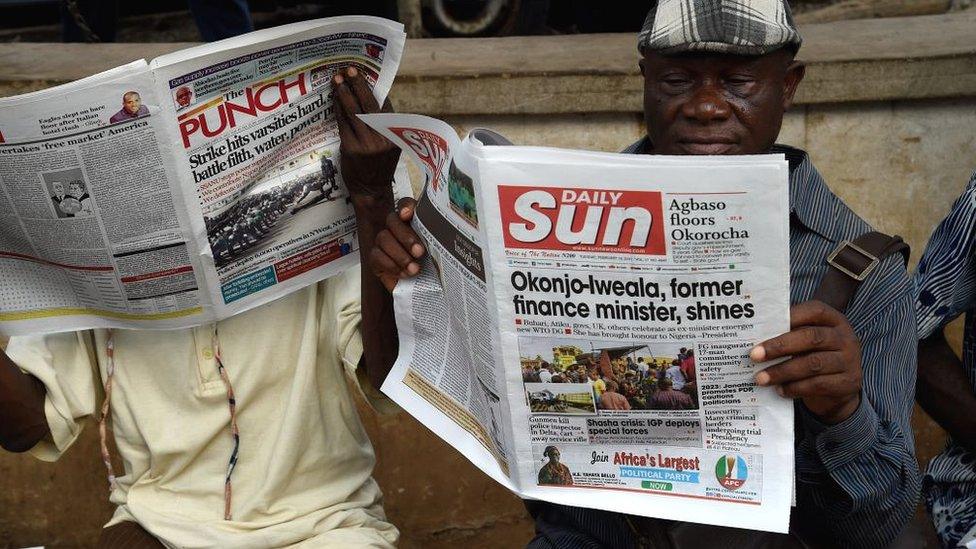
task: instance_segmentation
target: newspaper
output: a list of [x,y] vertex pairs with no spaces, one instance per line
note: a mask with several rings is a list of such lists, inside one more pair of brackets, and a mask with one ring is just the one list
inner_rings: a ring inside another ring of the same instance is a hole
[[416,208],[414,227],[431,253],[417,277],[399,282],[394,294],[401,353],[382,390],[496,481],[525,498],[677,520],[781,532],[788,530],[793,472],[793,402],[753,383],[759,367],[747,357],[752,345],[789,330],[788,166],[782,154],[731,158],[628,155],[513,146],[491,130],[474,130],[462,141],[448,124],[422,115],[362,115],[421,166],[428,179]]
[[331,97],[331,76],[340,68],[353,66],[363,73],[381,104],[391,87],[406,39],[400,24],[374,17],[337,17],[281,26],[165,55],[148,63],[144,59],[59,87],[0,100],[0,304],[0,333],[11,335],[102,327],[147,328],[187,327],[225,318],[335,274],[358,263],[355,217],[339,169],[339,139]]

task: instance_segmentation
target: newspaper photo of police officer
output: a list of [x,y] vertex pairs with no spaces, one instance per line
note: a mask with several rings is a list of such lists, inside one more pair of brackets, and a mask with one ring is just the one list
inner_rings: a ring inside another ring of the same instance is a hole
[[[229,206],[215,215],[206,218],[207,231],[215,264],[219,269],[235,261],[262,252],[270,241],[288,241],[291,235],[300,236],[316,227],[315,220],[330,216],[334,208],[349,208],[345,201],[334,203],[345,196],[340,190],[335,162],[325,153],[312,153],[309,158],[293,161],[294,167],[288,166],[284,173],[276,174],[255,184],[252,189]],[[327,212],[312,213],[313,208],[333,204]]]

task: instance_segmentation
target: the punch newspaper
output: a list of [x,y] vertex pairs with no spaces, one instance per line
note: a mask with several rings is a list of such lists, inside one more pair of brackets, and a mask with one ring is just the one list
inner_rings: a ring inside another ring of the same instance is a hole
[[352,66],[363,72],[382,104],[398,69],[405,39],[401,24],[373,17],[340,17],[286,25],[129,64],[69,84],[0,101],[0,333],[8,335],[99,327],[170,328],[196,325],[230,316],[332,275],[358,263],[355,219],[339,169],[339,137],[332,104],[330,79],[337,69]]
[[401,353],[382,390],[481,469],[521,497],[663,518],[779,532],[788,530],[793,472],[793,403],[753,383],[759,367],[746,356],[754,344],[789,330],[788,164],[780,154],[731,158],[628,155],[513,146],[493,131],[475,130],[462,141],[446,123],[418,115],[362,115],[422,167],[428,179],[417,206],[414,226],[432,256],[416,278],[399,282],[394,294]]

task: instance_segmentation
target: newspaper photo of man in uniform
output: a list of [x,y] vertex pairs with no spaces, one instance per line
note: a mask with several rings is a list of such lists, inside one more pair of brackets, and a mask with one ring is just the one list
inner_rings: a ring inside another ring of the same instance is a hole
[[[324,212],[315,212],[309,219],[303,214],[314,206],[334,202],[339,197],[336,164],[325,155],[321,155],[318,162],[300,164],[296,158],[292,163],[297,165],[283,175],[273,176],[250,185],[252,190],[228,207],[213,215],[204,217],[215,264],[219,269],[234,261],[259,252],[274,238],[284,233],[303,234],[312,227],[313,219]],[[353,249],[346,247],[342,253],[349,253]],[[347,208],[348,204],[344,201],[340,207]],[[319,195],[307,198],[317,191]]]
[[265,192],[252,193],[238,200],[234,205],[215,216],[205,219],[214,260],[218,268],[244,255],[263,242],[276,226],[302,186],[296,185],[276,187]]
[[[321,176],[312,179],[305,185],[303,195],[296,201],[296,205],[291,212],[296,213],[301,210],[315,205],[323,201],[331,200],[333,195],[338,189],[338,184],[336,178],[337,171],[334,164],[331,159],[324,156],[320,159],[321,172]],[[320,194],[308,202],[303,204],[303,201],[311,194],[316,191]]]

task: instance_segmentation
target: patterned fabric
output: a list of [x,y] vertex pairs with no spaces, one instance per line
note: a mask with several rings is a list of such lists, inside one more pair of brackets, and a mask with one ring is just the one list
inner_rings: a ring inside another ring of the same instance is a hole
[[[917,349],[912,285],[899,254],[885,259],[859,288],[846,314],[862,345],[863,390],[860,408],[850,418],[832,427],[820,423],[800,405],[796,404],[796,472],[797,504],[791,525],[807,539],[818,538],[829,547],[881,548],[889,544],[913,515],[920,485],[910,422],[913,407]],[[803,151],[777,145],[772,152],[784,153],[790,164],[790,260],[791,303],[809,300],[826,271],[825,258],[841,239],[851,240],[871,229],[831,192]],[[536,519],[537,536],[528,546],[532,548],[597,547],[628,549],[638,545],[626,515],[538,502],[526,505]],[[647,145],[642,139],[623,152],[641,153]]]
[[802,41],[794,23],[788,3],[782,0],[659,0],[649,11],[638,37],[638,47],[640,51],[658,51],[671,54],[693,51],[746,55],[763,55],[787,46],[798,49]]
[[241,438],[237,418],[237,400],[228,374],[220,353],[219,338],[216,327],[213,334],[213,352],[219,375],[226,388],[230,420],[229,429],[233,443],[233,446],[225,477],[224,502],[224,520],[229,521],[233,519],[232,508],[233,497],[232,478],[239,458]]
[[[966,189],[934,232],[919,263],[914,279],[917,295],[917,317],[919,338],[929,337],[961,314],[967,313],[965,326],[962,361],[972,387],[976,391],[976,314],[971,314],[976,307],[976,180],[975,172]],[[949,440],[945,451],[930,461],[925,478],[926,504],[941,539],[946,546],[954,547],[967,532],[976,526],[976,456]]]
[[573,485],[573,480],[571,472],[565,464],[559,463],[553,463],[550,459],[540,470],[538,474],[538,484],[543,485]]
[[[932,519],[935,530],[943,546],[953,548],[963,545],[965,536],[970,532],[970,540],[976,533],[976,482],[932,483],[930,475],[925,476],[925,492],[926,508]],[[964,451],[958,446],[952,446],[939,456],[945,461],[954,460],[961,465],[973,466],[973,455]]]

